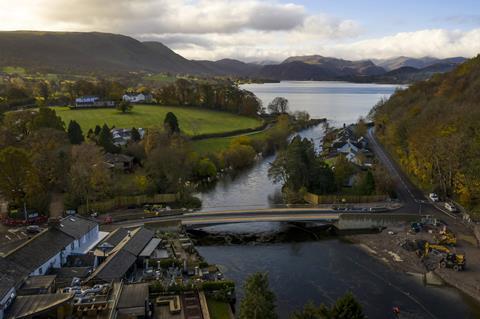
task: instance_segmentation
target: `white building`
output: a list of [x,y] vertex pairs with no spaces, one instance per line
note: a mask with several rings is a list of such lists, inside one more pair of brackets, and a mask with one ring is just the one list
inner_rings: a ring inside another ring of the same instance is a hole
[[126,101],[133,103],[151,102],[152,98],[152,95],[150,94],[138,93],[127,93],[122,96],[123,100]]
[[100,235],[97,223],[77,216],[70,216],[60,220],[53,225],[49,225],[50,228],[40,233],[22,245],[6,254],[4,258],[9,262],[20,265],[27,269],[30,276],[34,276],[43,275],[52,268],[61,268],[65,263],[68,256],[76,254],[85,254],[90,248],[95,246],[102,238]]

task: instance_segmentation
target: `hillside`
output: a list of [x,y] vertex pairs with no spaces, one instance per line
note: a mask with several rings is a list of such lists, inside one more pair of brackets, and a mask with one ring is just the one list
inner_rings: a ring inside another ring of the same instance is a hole
[[462,57],[456,57],[444,59],[439,59],[431,57],[413,58],[401,56],[402,57],[398,57],[389,59],[373,59],[372,62],[388,71],[399,69],[405,67],[410,67],[418,69],[426,68],[435,64],[444,64],[457,65],[464,62],[466,59]]
[[121,35],[95,32],[88,33],[72,32],[41,32],[16,31],[12,32],[0,32],[0,67],[9,66],[20,66],[30,70],[55,73],[65,73],[74,72],[78,73],[101,72],[115,73],[133,71],[166,72],[178,73],[209,74],[208,70],[200,64],[186,59],[177,54],[159,42],[141,42],[129,37]]
[[281,63],[276,65],[267,65],[262,68],[259,73],[260,77],[282,80],[330,80],[341,79],[347,77],[357,77],[377,75],[385,73],[384,69],[375,65],[370,61],[350,61],[341,59],[331,58],[315,55],[310,56],[300,56],[290,57]]
[[469,207],[480,208],[480,128],[478,124],[480,120],[480,55],[445,74],[433,76],[430,80],[419,82],[402,91],[397,92],[387,102],[377,106],[374,117],[378,135],[382,141],[399,160],[401,164],[421,187],[428,191],[435,191],[441,194],[453,197]]
[[216,61],[196,60],[189,60],[176,53],[160,42],[141,42],[130,37],[116,34],[93,32],[46,32],[24,31],[5,31],[0,33],[0,70],[4,68],[19,67],[31,71],[44,73],[93,74],[99,75],[112,74],[123,74],[131,72],[186,74],[206,76],[228,76],[258,78],[270,80],[345,80],[357,82],[409,83],[429,78],[434,73],[449,71],[464,59],[463,58],[439,59],[429,58],[415,59],[403,57],[387,60],[372,60],[352,61],[316,55],[290,57],[281,63],[266,62],[265,64],[247,63],[232,59],[224,59]]

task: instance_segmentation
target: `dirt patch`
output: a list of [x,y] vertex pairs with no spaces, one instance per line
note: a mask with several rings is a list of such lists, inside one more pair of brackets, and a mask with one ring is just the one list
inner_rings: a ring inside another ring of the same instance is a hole
[[408,247],[405,243],[419,242],[423,240],[431,242],[434,242],[434,232],[423,231],[418,233],[413,233],[409,232],[411,225],[403,223],[388,228],[377,234],[363,234],[346,236],[347,239],[355,243],[366,252],[385,263],[394,270],[407,273],[421,274],[424,275],[432,270],[444,281],[448,284],[457,288],[474,298],[480,302],[480,250],[475,243],[470,240],[472,230],[466,229],[460,233],[461,226],[454,227],[458,240],[457,246],[451,250],[459,252],[465,253],[467,262],[466,270],[457,272],[452,269],[442,269],[438,267],[438,261],[435,261],[433,257],[423,260],[419,258],[416,252],[416,247]]

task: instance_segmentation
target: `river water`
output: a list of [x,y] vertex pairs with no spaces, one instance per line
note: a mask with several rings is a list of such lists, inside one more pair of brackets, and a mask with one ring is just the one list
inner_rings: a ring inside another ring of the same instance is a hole
[[[221,265],[227,278],[234,279],[238,288],[238,298],[242,295],[242,283],[249,274],[258,271],[268,271],[271,285],[278,298],[278,312],[281,319],[288,318],[289,314],[309,301],[330,303],[347,291],[352,291],[364,306],[369,318],[392,318],[392,306],[398,306],[409,314],[408,318],[480,318],[480,307],[453,288],[424,286],[421,282],[410,276],[394,272],[353,245],[337,240],[323,240],[313,242],[276,244],[252,246],[213,246],[197,247],[208,262]],[[286,97],[290,102],[291,111],[306,110],[315,118],[326,118],[335,125],[354,122],[361,116],[366,116],[371,108],[380,98],[389,96],[398,87],[393,85],[357,84],[338,82],[282,82],[269,84],[251,84],[241,86],[256,94],[266,106],[276,96]],[[272,183],[268,178],[268,167],[275,157],[268,157],[259,162],[252,168],[235,177],[228,177],[218,182],[213,189],[200,195],[204,211],[271,207],[280,202],[280,186]],[[247,223],[210,227],[206,228],[213,232],[265,232],[279,230],[286,226],[279,223]],[[324,132],[322,125],[299,133],[305,137],[313,139],[319,145]]]

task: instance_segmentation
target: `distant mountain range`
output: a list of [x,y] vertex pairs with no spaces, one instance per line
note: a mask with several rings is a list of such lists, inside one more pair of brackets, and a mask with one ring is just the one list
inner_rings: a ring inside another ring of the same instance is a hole
[[225,59],[217,61],[189,60],[179,55],[160,42],[141,42],[130,37],[116,34],[93,32],[84,33],[78,32],[59,32],[11,31],[0,33],[0,67],[9,66],[19,66],[37,72],[81,74],[100,73],[119,74],[129,72],[149,72],[154,73],[167,72],[177,74],[192,74],[208,76],[221,75],[279,80],[344,80],[362,82],[397,82],[404,83],[427,78],[434,73],[450,71],[455,65],[464,62],[464,58],[437,59],[428,57],[418,59],[402,57],[392,59],[352,61],[315,55],[291,57],[280,63],[269,61],[254,63],[246,63],[231,59]]

